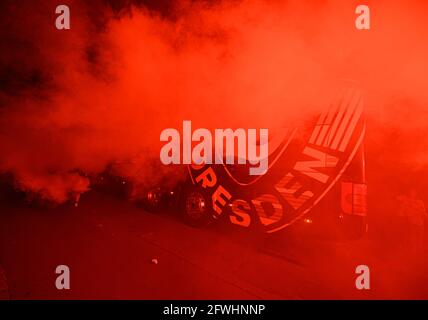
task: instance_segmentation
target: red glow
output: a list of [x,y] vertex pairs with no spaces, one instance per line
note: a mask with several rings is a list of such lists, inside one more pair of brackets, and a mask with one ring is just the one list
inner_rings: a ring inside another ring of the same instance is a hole
[[[324,276],[325,283],[341,284],[354,278],[353,270],[344,270],[359,263],[371,263],[382,276],[372,285],[381,289],[367,294],[345,289],[343,296],[354,298],[393,298],[427,297],[424,254],[414,255],[403,242],[414,233],[405,228],[399,212],[400,197],[415,189],[419,198],[427,203],[428,177],[428,92],[426,88],[428,69],[428,3],[423,1],[368,1],[372,14],[371,31],[355,30],[355,1],[215,1],[211,4],[180,1],[168,6],[168,14],[136,6],[119,14],[103,4],[91,7],[83,1],[72,1],[73,21],[71,31],[61,32],[53,28],[52,9],[56,4],[54,0],[5,5],[0,30],[2,37],[9,40],[0,49],[1,84],[0,99],[0,173],[11,174],[14,188],[25,193],[27,198],[57,205],[73,201],[77,210],[92,212],[87,208],[80,209],[104,171],[118,178],[123,187],[134,188],[129,192],[134,199],[140,197],[142,189],[160,185],[173,186],[188,173],[184,170],[159,164],[159,133],[167,127],[177,128],[186,119],[203,128],[268,127],[272,132],[285,125],[300,123],[324,110],[343,79],[350,79],[360,87],[365,98],[367,179],[368,203],[360,203],[358,196],[365,192],[364,186],[347,191],[352,198],[352,208],[344,200],[340,205],[369,217],[369,236],[354,247],[340,246],[338,250],[343,269],[331,273],[330,265],[320,265],[316,272]],[[260,275],[257,268],[249,267],[243,277],[251,278],[256,286],[280,273],[279,266],[257,256],[258,266],[269,266],[273,271]],[[17,234],[28,232],[33,238],[47,233],[44,225],[38,225],[33,234],[13,218]],[[102,199],[95,198],[95,211],[102,207],[106,215],[116,214],[116,202],[109,208]],[[310,298],[324,297],[321,286],[303,292]],[[235,246],[224,240],[219,240],[220,245],[208,248],[219,252]],[[159,297],[180,298],[179,294],[154,290]],[[165,237],[159,242],[176,244],[171,234],[161,231]],[[191,235],[178,232],[186,246]],[[23,245],[18,249],[17,257],[30,250]],[[397,276],[404,267],[406,279],[399,282]],[[222,271],[222,261],[214,259],[213,266]],[[317,257],[318,250],[310,246],[307,253]],[[318,222],[305,218],[307,228]],[[8,243],[7,228],[3,229],[4,243]],[[134,288],[129,297],[138,297],[138,289]],[[20,209],[7,210],[19,217]],[[98,259],[105,261],[108,253],[103,252]],[[121,253],[125,258],[135,247]],[[98,297],[95,288],[89,297]],[[272,284],[271,292],[281,290]],[[205,287],[215,286],[208,279]],[[150,194],[150,200],[156,199],[157,194]],[[202,252],[202,261],[209,261]]]

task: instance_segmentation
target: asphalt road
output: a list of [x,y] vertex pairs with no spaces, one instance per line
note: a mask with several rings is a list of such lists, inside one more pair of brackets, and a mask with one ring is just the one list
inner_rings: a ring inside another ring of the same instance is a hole
[[[1,204],[0,219],[0,260],[6,275],[11,299],[295,299],[428,298],[428,281],[424,271],[427,265],[425,261],[403,260],[399,252],[393,254],[375,250],[375,243],[368,239],[345,243],[328,243],[288,238],[286,232],[270,237],[239,232],[235,229],[213,225],[203,229],[195,229],[184,224],[173,214],[155,214],[146,212],[132,203],[110,195],[91,192],[82,196],[79,206],[66,205],[48,209],[17,203]],[[357,290],[355,286],[355,269],[360,263],[370,266],[371,290]],[[70,268],[71,290],[57,290],[55,286],[55,268],[59,265],[66,265]]]

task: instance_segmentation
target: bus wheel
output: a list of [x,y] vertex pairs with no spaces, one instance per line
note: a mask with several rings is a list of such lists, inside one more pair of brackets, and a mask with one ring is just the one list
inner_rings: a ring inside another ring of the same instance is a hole
[[190,225],[194,227],[203,227],[207,225],[211,222],[212,218],[212,209],[209,202],[207,197],[200,191],[194,188],[190,187],[189,189],[185,190],[181,200],[182,214],[185,222]]

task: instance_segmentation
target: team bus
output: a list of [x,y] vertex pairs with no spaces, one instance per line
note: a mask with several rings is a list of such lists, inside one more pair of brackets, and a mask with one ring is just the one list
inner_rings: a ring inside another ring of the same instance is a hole
[[365,162],[364,145],[365,125],[362,96],[359,90],[352,88],[346,90],[335,103],[318,115],[294,128],[280,130],[269,138],[269,167],[266,174],[258,176],[249,175],[247,165],[208,164],[187,166],[188,178],[173,189],[160,187],[147,192],[144,197],[146,209],[155,210],[163,206],[179,210],[185,222],[196,227],[202,227],[215,221],[225,221],[239,228],[254,229],[268,233],[274,233],[286,229],[300,232],[304,232],[329,238],[359,238],[367,232],[367,189],[365,173]]

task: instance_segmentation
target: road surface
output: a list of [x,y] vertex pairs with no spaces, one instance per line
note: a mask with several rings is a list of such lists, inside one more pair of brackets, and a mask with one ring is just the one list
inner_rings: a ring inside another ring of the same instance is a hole
[[[5,270],[11,299],[321,299],[428,298],[428,281],[425,272],[426,262],[404,263],[399,254],[391,255],[374,249],[375,245],[368,239],[345,243],[328,243],[288,238],[286,233],[280,233],[273,236],[252,235],[222,226],[212,225],[203,229],[195,229],[184,224],[173,214],[155,214],[146,212],[131,202],[108,194],[90,192],[83,195],[77,208],[69,204],[53,208],[38,207],[19,202],[3,201],[0,210],[0,264]],[[355,269],[360,263],[370,266],[370,290],[357,290],[355,286]],[[67,265],[70,269],[71,290],[58,290],[55,286],[55,268],[59,265]]]

